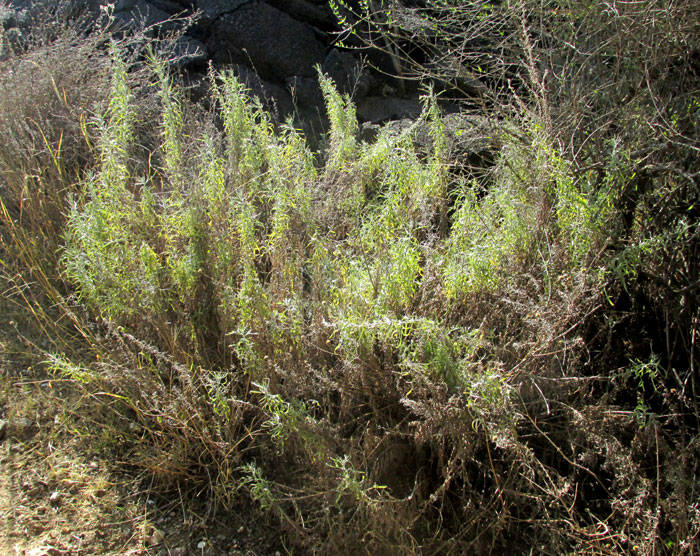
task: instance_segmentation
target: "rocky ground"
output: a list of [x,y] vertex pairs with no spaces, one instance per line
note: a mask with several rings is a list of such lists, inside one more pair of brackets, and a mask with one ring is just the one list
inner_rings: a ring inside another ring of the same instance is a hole
[[0,554],[9,556],[168,555],[208,555],[265,556],[285,553],[284,548],[274,545],[274,530],[257,523],[255,516],[242,505],[240,510],[224,516],[207,515],[207,504],[175,496],[164,499],[148,487],[148,470],[125,470],[109,451],[100,453],[96,435],[90,435],[92,441],[88,444],[90,422],[71,413],[75,394],[64,388],[62,383],[34,369],[31,356],[18,356],[17,339],[5,330],[0,339],[0,507]]
[[[128,490],[111,476],[105,461],[81,453],[79,437],[71,438],[70,431],[63,429],[54,393],[49,382],[40,383],[16,378],[3,384],[3,438],[0,447],[0,521],[0,553],[10,555],[47,556],[94,554],[147,554],[152,552],[149,542],[153,536],[147,516],[139,498],[129,498]],[[5,374],[4,379],[12,378]]]

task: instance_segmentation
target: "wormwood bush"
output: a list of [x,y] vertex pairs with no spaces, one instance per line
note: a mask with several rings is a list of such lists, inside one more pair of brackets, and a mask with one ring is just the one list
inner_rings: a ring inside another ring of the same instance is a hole
[[[222,107],[226,141],[203,136],[193,166],[183,165],[184,135],[182,99],[160,62],[150,59],[162,108],[162,148],[163,172],[140,177],[132,174],[126,162],[133,149],[133,114],[124,65],[115,53],[111,102],[100,126],[101,166],[87,186],[86,197],[73,203],[64,258],[67,275],[78,284],[86,302],[115,320],[133,323],[137,306],[140,322],[162,332],[164,315],[170,311],[184,311],[188,316],[182,324],[182,341],[193,341],[202,336],[202,328],[228,327],[221,334],[242,330],[253,331],[267,310],[262,287],[274,270],[276,287],[281,295],[301,289],[300,269],[289,266],[288,257],[301,250],[304,242],[281,244],[291,225],[307,226],[309,195],[303,188],[315,171],[311,160],[292,129],[278,139],[271,134],[269,121],[258,105],[254,107],[232,75],[222,75],[215,91]],[[274,265],[266,274],[259,267],[263,257]],[[190,187],[184,188],[184,176],[200,178]],[[266,211],[265,223],[255,218],[258,210]]]
[[[441,263],[446,296],[454,300],[474,292],[500,289],[517,268],[523,268],[533,263],[533,255],[539,251],[537,265],[542,265],[543,272],[551,272],[553,259],[559,267],[578,268],[589,264],[612,234],[616,225],[614,206],[620,194],[622,169],[612,159],[602,184],[594,184],[575,175],[572,161],[567,161],[543,136],[541,128],[535,127],[522,138],[516,139],[506,129],[502,149],[494,169],[495,183],[485,191],[476,183],[463,184],[457,196],[456,211]],[[556,243],[565,246],[566,258],[551,250]],[[611,156],[617,161],[618,152]]]
[[527,254],[535,222],[534,215],[535,208],[525,192],[511,190],[506,186],[494,191],[490,191],[484,199],[478,200],[477,192],[473,189],[467,190],[460,202],[450,236],[448,240],[444,266],[444,275],[446,294],[452,298],[483,289],[492,289],[499,286],[508,264]]
[[[125,65],[117,57],[114,64],[109,106],[104,120],[98,123],[100,130],[99,150],[101,166],[98,176],[85,185],[89,201],[82,211],[75,202],[69,217],[69,229],[66,239],[65,263],[68,274],[81,284],[81,294],[93,305],[104,305],[108,313],[117,314],[135,310],[131,303],[133,289],[140,289],[141,278],[145,273],[129,243],[131,238],[129,228],[133,221],[134,198],[129,186],[129,170],[127,166],[133,135],[133,109],[127,82]],[[151,305],[142,295],[137,297],[147,307]]]
[[[161,143],[158,149],[162,166],[140,177],[129,158],[133,152],[135,113],[124,62],[116,48],[113,53],[111,98],[104,114],[97,120],[99,164],[81,196],[75,198],[69,217],[63,260],[66,277],[78,287],[80,299],[95,312],[121,327],[113,333],[130,348],[153,354],[124,376],[124,364],[115,364],[109,379],[137,414],[164,414],[179,407],[179,415],[199,414],[182,439],[173,436],[177,424],[166,433],[181,453],[176,462],[164,452],[155,458],[169,472],[184,468],[196,445],[207,450],[222,476],[231,477],[231,463],[220,460],[228,442],[235,447],[253,442],[252,436],[236,439],[231,435],[248,429],[237,421],[248,403],[264,416],[255,435],[270,439],[262,453],[281,454],[295,468],[319,475],[307,488],[325,501],[336,486],[340,496],[349,489],[349,465],[358,466],[355,478],[384,467],[363,459],[358,438],[342,451],[327,417],[342,408],[343,419],[378,402],[371,385],[376,347],[399,358],[396,370],[408,386],[413,380],[443,383],[456,392],[476,393],[464,370],[475,357],[474,334],[442,334],[439,320],[414,316],[425,256],[422,244],[444,202],[445,176],[439,163],[440,127],[434,99],[427,101],[425,118],[435,128],[436,153],[424,161],[417,156],[409,136],[385,134],[378,145],[343,151],[342,162],[324,169],[327,181],[364,176],[376,180],[371,198],[340,188],[331,190],[330,202],[340,206],[349,200],[366,211],[354,213],[355,223],[338,239],[333,223],[318,218],[314,211],[329,200],[319,200],[319,174],[301,136],[289,124],[276,134],[265,114],[230,73],[211,74],[215,98],[221,110],[223,133],[197,135],[198,155],[185,160],[182,153],[187,127],[183,97],[155,57],[149,60],[161,109]],[[320,508],[298,505],[283,482],[265,486],[267,508],[274,504],[287,524],[316,515]],[[343,502],[342,513],[359,503],[369,522],[390,495],[367,478],[365,494]],[[242,483],[257,498],[267,470],[274,469],[273,458],[241,470]],[[401,397],[388,368],[379,375],[381,396]],[[337,145],[352,144],[342,137],[356,130],[340,121],[336,134]],[[153,378],[137,392],[132,391],[139,372]],[[340,99],[326,81],[329,110]],[[351,370],[345,377],[337,375],[333,358]],[[316,518],[318,535],[330,526],[329,520]],[[161,401],[149,401],[143,393],[158,390]],[[332,402],[332,389],[342,390],[342,399]],[[401,520],[389,525],[400,536]],[[74,368],[57,359],[65,373]],[[251,378],[259,385],[255,391],[247,387]],[[361,382],[351,387],[352,376]]]
[[[89,361],[58,351],[46,357],[53,372],[81,388],[113,421],[101,416],[113,439],[127,439],[130,458],[167,487],[207,493],[228,507],[244,492],[280,523],[287,542],[297,550],[436,554],[474,552],[518,551],[623,553],[632,543],[640,553],[654,553],[660,529],[678,546],[689,542],[697,522],[690,511],[668,510],[683,527],[662,521],[663,491],[676,502],[693,498],[688,483],[663,478],[654,447],[675,439],[659,414],[675,402],[680,435],[694,435],[691,397],[677,386],[692,390],[692,357],[683,362],[681,346],[691,338],[670,325],[661,335],[643,331],[655,357],[624,334],[633,307],[650,305],[642,295],[651,283],[681,310],[678,322],[692,323],[695,261],[688,250],[697,239],[693,205],[694,166],[669,165],[602,133],[589,140],[604,155],[593,162],[556,133],[557,112],[540,78],[531,30],[491,4],[475,22],[486,25],[493,12],[512,33],[504,40],[523,55],[516,85],[514,107],[500,111],[498,152],[488,180],[466,180],[449,172],[447,133],[435,94],[427,93],[419,123],[398,133],[387,126],[372,145],[359,141],[353,103],[337,93],[330,79],[320,76],[330,122],[328,151],[315,156],[291,121],[277,128],[231,72],[210,72],[214,115],[196,109],[154,53],[135,63],[116,45],[104,60],[107,97],[98,114],[77,127],[87,163],[71,180],[65,235],[59,237],[62,277],[75,295],[70,305],[55,292],[70,322],[91,323],[80,330],[92,343]],[[60,133],[29,145],[46,145],[41,163],[54,175],[69,176],[53,162],[64,148]],[[4,213],[19,222],[22,176],[18,172],[12,202],[3,193]],[[680,476],[693,476],[692,443],[681,443],[683,457],[672,462]],[[674,137],[692,126],[692,105],[678,106]],[[151,103],[155,132],[143,141],[144,97]],[[413,140],[418,127],[428,128],[431,145],[419,154]],[[453,14],[473,13],[473,4],[447,3]],[[148,75],[148,88],[134,84],[133,74]],[[694,145],[685,131],[683,153],[692,154]]]
[[[161,145],[157,148],[162,165],[139,177],[127,160],[133,149],[133,114],[124,63],[114,51],[111,101],[99,124],[100,165],[70,212],[64,257],[66,273],[87,305],[136,336],[123,341],[136,346],[151,345],[152,358],[138,366],[155,380],[146,390],[166,392],[163,404],[132,395],[131,407],[139,413],[163,414],[181,406],[176,393],[185,392],[184,415],[198,414],[185,438],[176,438],[176,424],[167,432],[182,457],[175,462],[163,451],[156,459],[182,470],[198,445],[206,450],[221,476],[211,487],[225,499],[231,499],[230,480],[238,474],[241,486],[297,533],[301,522],[313,525],[314,537],[303,542],[324,544],[369,534],[378,550],[391,542],[412,547],[418,534],[438,552],[450,544],[454,530],[415,529],[415,524],[437,510],[454,480],[469,482],[463,443],[489,457],[492,438],[505,449],[515,449],[512,378],[493,343],[500,331],[470,320],[457,324],[448,312],[453,300],[492,295],[509,282],[507,273],[525,262],[543,241],[537,220],[544,194],[526,179],[532,168],[505,149],[495,185],[485,193],[464,183],[450,222],[444,129],[434,95],[427,95],[422,120],[430,130],[433,146],[427,156],[419,156],[412,141],[413,129],[399,133],[384,130],[375,145],[357,143],[352,107],[336,93],[330,81],[321,77],[332,123],[329,161],[320,174],[300,134],[289,125],[275,131],[265,113],[230,73],[211,74],[214,97],[221,111],[222,133],[196,134],[197,155],[183,158],[187,127],[184,98],[155,58],[149,62],[161,108]],[[574,218],[553,210],[549,233],[563,239]],[[539,163],[547,183],[566,183],[566,165],[545,167],[552,157]],[[425,450],[443,453],[435,475],[421,480],[418,465],[435,465]],[[112,375],[120,392],[133,388],[134,373],[120,379],[118,370]],[[455,528],[469,513],[459,509],[443,514]],[[298,473],[305,477],[304,496],[296,497],[293,477]],[[261,456],[250,462],[237,448],[245,446]],[[548,191],[554,202],[568,192],[556,185]],[[590,226],[589,213],[575,214],[577,226]],[[242,467],[222,456],[230,445]],[[412,454],[409,465],[396,459],[403,449]],[[427,290],[424,281],[428,265],[435,290]],[[411,432],[406,423],[418,420],[420,433]],[[244,420],[257,413],[254,432]],[[355,423],[355,431],[342,432],[346,422]],[[160,370],[167,362],[176,370],[165,374]],[[430,481],[443,486],[428,492]],[[279,458],[290,468],[281,473]]]
[[320,85],[326,102],[330,126],[327,168],[332,171],[341,169],[344,163],[349,162],[353,159],[357,148],[357,141],[358,125],[355,108],[351,101],[349,96],[340,94],[331,80],[319,72]]

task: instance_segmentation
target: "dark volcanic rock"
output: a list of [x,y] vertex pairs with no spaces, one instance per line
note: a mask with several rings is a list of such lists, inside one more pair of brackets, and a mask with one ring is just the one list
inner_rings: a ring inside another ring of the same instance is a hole
[[335,20],[332,13],[325,1],[313,3],[308,0],[267,0],[270,5],[286,13],[295,19],[314,26],[324,30],[335,30]]
[[201,11],[202,19],[202,24],[207,25],[213,23],[223,15],[233,13],[244,5],[251,3],[252,0],[197,0],[193,3],[195,8]]
[[415,100],[411,100],[394,97],[368,97],[357,105],[357,115],[360,120],[379,123],[391,120],[414,119],[418,117],[422,111],[422,107],[421,103]]
[[[417,117],[421,110],[420,102],[397,97],[396,91],[387,86],[387,79],[372,74],[353,53],[331,47],[333,32],[337,30],[336,23],[326,0],[63,0],[0,0],[0,24],[5,31],[5,44],[21,44],[25,28],[43,11],[51,12],[64,4],[91,13],[96,20],[106,13],[113,15],[116,30],[121,33],[130,33],[146,26],[150,36],[163,36],[163,32],[178,31],[185,33],[176,39],[172,67],[183,71],[190,82],[204,82],[208,61],[218,68],[231,68],[279,122],[293,114],[301,126],[318,131],[324,128],[325,106],[318,82],[317,68],[332,78],[341,93],[351,95],[361,121],[379,123]],[[197,18],[185,19],[196,12],[200,14]]]
[[376,85],[376,81],[362,65],[358,59],[349,52],[340,50],[333,48],[328,54],[325,59],[322,66],[322,70],[324,74],[332,78],[340,92],[346,94],[351,94],[355,103],[367,96],[372,88]]
[[286,78],[293,76],[315,76],[314,65],[322,63],[325,52],[324,46],[318,41],[312,28],[292,18],[288,15],[264,3],[246,3],[234,12],[221,15],[213,24],[208,46],[214,53],[217,61],[226,61],[227,56],[234,61],[238,61],[242,55],[263,78],[284,82]]
[[304,107],[323,106],[323,97],[317,77],[292,76],[286,80],[287,89],[289,90],[295,103],[300,106]]
[[273,114],[276,120],[281,122],[293,112],[294,108],[291,95],[280,85],[261,79],[258,75],[245,65],[236,64],[231,66],[231,69],[241,83],[249,90],[249,94],[259,98],[264,108]]
[[206,47],[200,40],[185,36],[179,37],[175,45],[175,50],[174,54],[176,58],[175,65],[179,68],[191,68],[197,66],[206,67],[208,56],[208,52]]
[[149,2],[135,2],[133,6],[125,7],[118,11],[115,6],[114,16],[118,27],[123,28],[138,28],[142,23],[144,27],[152,27],[168,20],[173,14],[162,10],[156,7]]
[[187,2],[183,1],[179,2],[174,0],[150,0],[150,3],[154,6],[162,10],[171,14],[178,14],[187,11],[189,7]]

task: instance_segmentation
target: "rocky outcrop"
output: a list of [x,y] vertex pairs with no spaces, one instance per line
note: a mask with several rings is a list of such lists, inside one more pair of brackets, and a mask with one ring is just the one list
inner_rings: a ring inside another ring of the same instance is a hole
[[178,42],[178,67],[195,76],[206,71],[209,61],[219,68],[230,68],[281,122],[293,114],[306,129],[322,129],[323,99],[318,83],[317,68],[332,77],[343,93],[352,94],[356,102],[369,94],[378,83],[361,65],[355,55],[333,47],[331,33],[336,29],[334,18],[325,0],[154,0],[146,1],[118,0],[114,5],[114,17],[125,26],[136,26],[141,20],[149,25],[176,15],[198,14],[195,22]]
[[312,28],[281,11],[263,2],[246,2],[234,11],[222,14],[211,24],[207,44],[215,62],[235,61],[249,65],[263,78],[281,82],[292,76],[315,76],[314,66],[322,64],[325,54],[326,46],[318,40]]
[[223,16],[229,14],[233,13],[246,4],[250,4],[251,0],[198,0],[191,3],[193,8],[200,11],[202,16],[201,23],[205,26],[209,26]]
[[153,34],[171,31],[182,25],[182,16],[194,16],[193,23],[177,41],[175,66],[196,80],[206,72],[210,62],[218,68],[230,68],[281,122],[293,114],[299,121],[315,120],[306,128],[321,129],[325,109],[318,81],[317,68],[333,79],[341,92],[351,95],[358,108],[360,121],[375,123],[416,117],[420,112],[420,104],[415,100],[400,98],[381,76],[373,75],[362,65],[354,53],[336,48],[333,44],[335,20],[326,0],[74,0],[70,2],[55,0],[8,0],[5,7],[0,7],[0,22],[5,30],[5,36],[20,40],[23,27],[29,24],[36,13],[62,5],[62,9],[87,9],[96,18],[110,12],[114,27],[124,32],[144,26]]

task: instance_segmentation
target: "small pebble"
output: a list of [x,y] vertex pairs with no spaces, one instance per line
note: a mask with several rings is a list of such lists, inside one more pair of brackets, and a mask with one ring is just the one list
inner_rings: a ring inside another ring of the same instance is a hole
[[53,547],[49,546],[44,546],[38,547],[28,550],[25,554],[27,556],[59,556],[63,553],[61,551]]
[[165,537],[164,533],[160,530],[158,529],[154,529],[153,532],[150,537],[149,541],[152,546],[155,545],[159,544],[164,541]]
[[238,534],[243,534],[245,532],[245,528],[242,526],[240,526],[237,531]]
[[60,492],[56,491],[52,492],[49,498],[49,500],[50,504],[56,506],[60,504],[62,496]]

